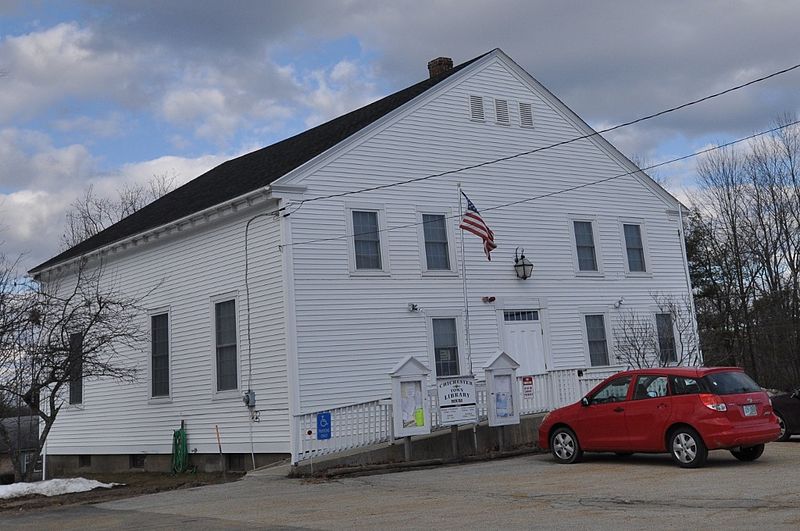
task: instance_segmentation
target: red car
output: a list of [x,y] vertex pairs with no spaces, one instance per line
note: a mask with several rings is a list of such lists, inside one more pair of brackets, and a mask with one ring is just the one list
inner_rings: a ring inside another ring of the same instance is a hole
[[539,447],[550,450],[558,463],[573,463],[580,460],[584,451],[611,452],[626,455],[636,452],[656,453],[669,452],[676,463],[684,468],[696,468],[704,465],[709,450],[728,449],[739,460],[752,461],[761,457],[765,443],[778,439],[781,431],[767,394],[739,368],[675,368],[635,369],[619,373],[603,381],[578,403],[555,410],[545,416],[539,429]]

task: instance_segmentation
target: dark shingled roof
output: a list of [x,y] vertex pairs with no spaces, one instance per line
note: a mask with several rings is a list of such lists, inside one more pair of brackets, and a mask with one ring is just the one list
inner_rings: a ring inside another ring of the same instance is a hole
[[265,186],[317,156],[425,92],[458,71],[481,58],[484,54],[435,77],[430,78],[292,137],[223,163],[153,202],[102,231],[32,269],[34,273],[126,238],[182,218]]

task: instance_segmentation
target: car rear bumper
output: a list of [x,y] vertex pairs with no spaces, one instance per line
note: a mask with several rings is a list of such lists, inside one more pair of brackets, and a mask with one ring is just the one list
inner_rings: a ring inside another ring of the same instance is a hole
[[750,426],[733,425],[727,422],[723,425],[704,426],[705,429],[701,429],[701,435],[709,449],[717,449],[734,448],[740,446],[751,446],[776,441],[780,434],[780,428],[773,416],[770,421],[766,420]]

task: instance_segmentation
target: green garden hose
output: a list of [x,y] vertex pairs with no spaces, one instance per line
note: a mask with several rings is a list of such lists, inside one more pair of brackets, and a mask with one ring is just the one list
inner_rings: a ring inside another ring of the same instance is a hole
[[172,459],[172,473],[175,474],[186,472],[189,468],[189,460],[186,429],[181,428],[173,432]]

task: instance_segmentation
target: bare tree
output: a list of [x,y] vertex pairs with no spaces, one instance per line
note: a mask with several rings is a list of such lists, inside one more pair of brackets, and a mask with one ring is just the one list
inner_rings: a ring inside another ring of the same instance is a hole
[[[84,379],[108,378],[127,381],[135,380],[136,372],[135,364],[121,356],[122,347],[135,350],[142,347],[145,336],[139,317],[141,297],[129,297],[111,286],[101,284],[102,268],[90,270],[80,266],[74,277],[69,278],[69,288],[57,282],[43,284],[27,279],[20,283],[13,268],[3,266],[0,270],[0,326],[0,395],[13,402],[24,404],[40,421],[40,431],[34,452],[38,456],[65,401],[77,398],[72,394],[81,392]],[[22,453],[18,450],[12,456],[17,480],[30,480],[34,468],[24,466]],[[0,437],[9,438],[4,429],[0,428]],[[8,440],[9,447],[14,448],[13,441]]]
[[174,187],[176,175],[155,175],[145,184],[125,185],[117,190],[117,195],[113,198],[103,197],[97,194],[92,185],[85,190],[84,194],[72,203],[66,215],[66,223],[64,232],[61,237],[61,249],[65,250],[100,232],[109,226],[132,214],[153,201],[170,192]]
[[[701,364],[700,345],[691,304],[688,295],[678,296],[660,293],[652,293],[651,297],[657,309],[657,314],[634,310],[627,310],[620,313],[613,327],[614,346],[616,358],[631,367],[640,368],[673,365],[693,366]],[[669,316],[663,318],[662,325],[669,328],[660,333],[656,315]]]

